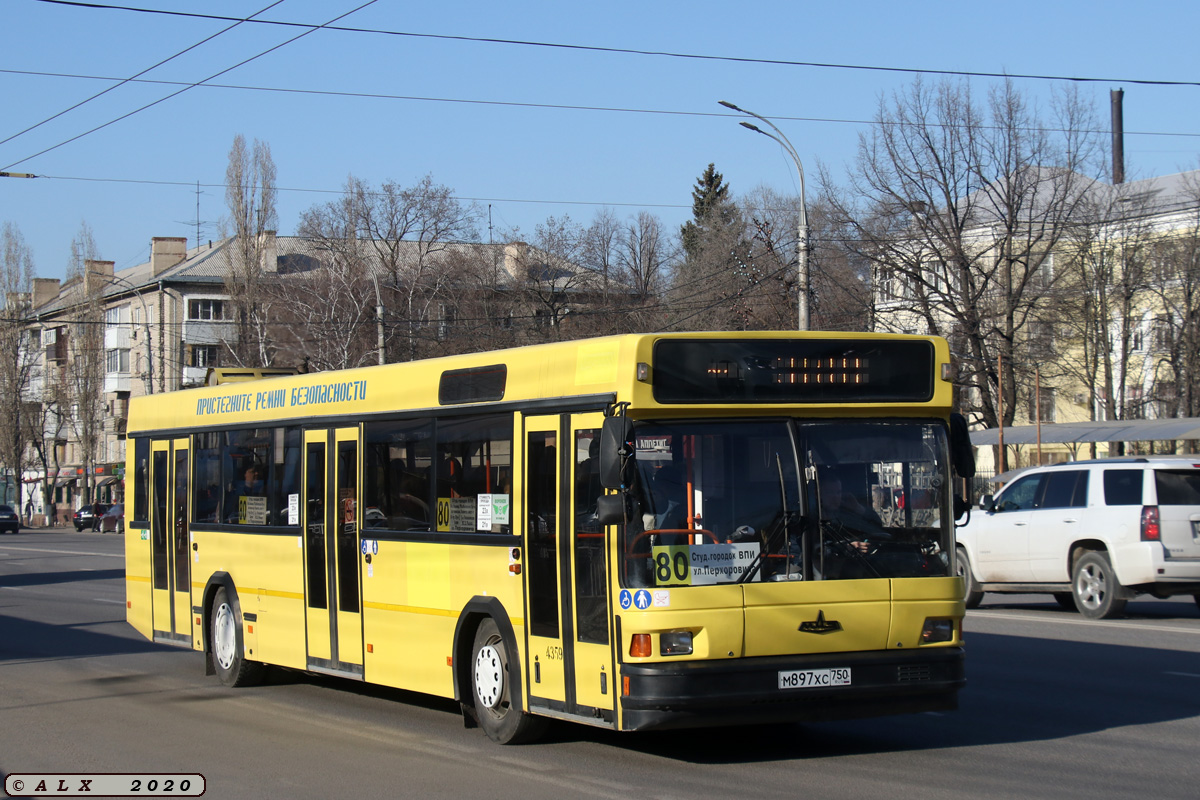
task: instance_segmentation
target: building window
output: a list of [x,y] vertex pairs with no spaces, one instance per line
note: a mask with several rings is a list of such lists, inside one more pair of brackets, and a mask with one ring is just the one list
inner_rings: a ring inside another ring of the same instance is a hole
[[219,358],[220,348],[216,345],[192,345],[190,351],[190,361],[189,366],[200,368],[207,368],[219,366]]
[[107,364],[106,368],[108,373],[128,373],[130,368],[130,349],[112,349],[107,351]]
[[1028,422],[1036,422],[1049,423],[1055,421],[1056,401],[1056,396],[1053,388],[1043,386],[1039,392],[1031,392],[1028,397]]
[[224,301],[219,299],[193,299],[188,301],[188,320],[224,320]]
[[121,306],[111,307],[105,310],[105,321],[107,326],[113,327],[128,324],[130,321],[130,308],[127,304]]

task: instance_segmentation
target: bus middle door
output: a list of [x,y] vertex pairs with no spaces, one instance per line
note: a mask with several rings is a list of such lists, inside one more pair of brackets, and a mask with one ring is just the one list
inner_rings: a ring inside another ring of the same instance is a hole
[[614,696],[605,532],[596,520],[595,500],[601,493],[597,456],[601,413],[526,417],[524,440],[524,490],[529,691],[530,705],[592,723],[611,721]]
[[303,491],[301,502],[304,531],[305,593],[308,669],[362,679],[363,664],[357,488],[358,480],[358,428],[306,430],[304,436],[305,460]]
[[190,573],[190,541],[188,521],[189,476],[189,439],[182,438],[173,440],[157,440],[152,443],[151,467],[150,532],[152,554],[153,608],[154,640],[190,647],[193,633]]
[[563,628],[570,626],[570,617],[562,613],[563,602],[560,593],[560,573],[563,557],[569,557],[565,542],[570,533],[559,510],[563,507],[561,475],[563,418],[554,416],[526,417],[524,427],[523,454],[523,500],[525,535],[525,569],[528,691],[529,705],[565,714],[573,704],[574,696],[572,681],[568,680],[572,667],[564,643],[570,642],[570,633]]

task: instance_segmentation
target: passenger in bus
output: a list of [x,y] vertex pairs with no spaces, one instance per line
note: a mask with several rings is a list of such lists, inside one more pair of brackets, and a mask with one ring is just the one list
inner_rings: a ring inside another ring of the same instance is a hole
[[680,468],[672,463],[667,463],[653,471],[649,481],[646,503],[644,507],[643,522],[647,530],[681,530],[687,527],[686,510],[686,489]]
[[243,480],[234,484],[226,499],[226,522],[241,522],[239,514],[239,498],[264,496],[264,485],[259,476],[260,472],[257,466],[252,463],[246,467]]

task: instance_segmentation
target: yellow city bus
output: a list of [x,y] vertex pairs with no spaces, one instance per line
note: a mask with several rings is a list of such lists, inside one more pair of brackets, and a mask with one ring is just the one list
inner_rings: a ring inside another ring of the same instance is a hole
[[254,683],[270,664],[457,699],[466,721],[502,744],[531,740],[552,717],[623,731],[854,717],[954,708],[963,685],[962,592],[954,562],[952,477],[974,473],[964,429],[952,415],[948,344],[939,338],[845,333],[743,332],[627,335],[192,389],[132,399],[128,432],[126,556],[127,620],[148,639],[204,651],[209,672],[231,687]]

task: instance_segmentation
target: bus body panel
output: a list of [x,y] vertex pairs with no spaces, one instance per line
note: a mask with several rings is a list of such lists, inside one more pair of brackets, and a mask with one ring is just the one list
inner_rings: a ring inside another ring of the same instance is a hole
[[955,577],[892,579],[892,628],[889,634],[890,647],[908,647],[920,646],[920,637],[927,619],[949,619],[956,620],[953,643],[961,645],[961,621],[966,612],[960,579]]
[[305,668],[305,647],[303,573],[303,556],[298,529],[295,534],[215,531],[193,531],[194,557],[193,569],[195,605],[200,605],[209,577],[221,573],[228,574],[233,581],[243,617],[243,636],[247,652],[253,639],[257,644],[254,653],[247,655],[257,660],[299,669]]
[[868,580],[771,582],[744,584],[746,627],[744,656],[752,657],[802,653],[865,651],[888,648],[888,637],[891,620],[891,594],[888,580],[872,579]]
[[125,581],[127,606],[126,617],[128,622],[147,639],[153,639],[151,576],[151,560],[149,536],[145,529],[127,526],[124,533],[125,547]]
[[[498,598],[506,609],[519,611],[522,602],[519,577],[509,572],[510,548],[497,546],[467,547],[472,555],[452,560],[449,545],[427,542],[377,541],[377,550],[363,574],[363,633],[365,648],[364,678],[372,682],[447,697],[453,697],[452,657],[454,653],[454,633],[461,611],[483,586],[490,586],[488,593]],[[508,620],[519,631],[524,621],[518,617]],[[363,537],[372,544],[368,528]]]

